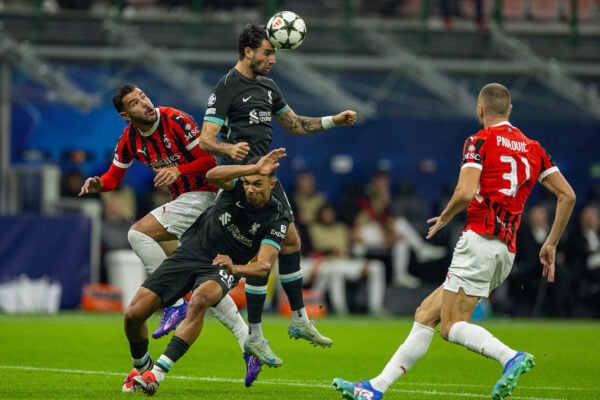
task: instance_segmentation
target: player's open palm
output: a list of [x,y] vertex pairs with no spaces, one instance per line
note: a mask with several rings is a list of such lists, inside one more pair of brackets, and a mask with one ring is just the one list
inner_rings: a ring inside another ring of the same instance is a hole
[[286,156],[285,148],[279,148],[273,150],[266,155],[261,158],[256,164],[258,169],[258,173],[262,175],[269,175],[280,165],[278,161],[282,158]]
[[81,188],[81,190],[78,195],[80,197],[86,195],[84,194],[92,193],[96,193],[100,191],[102,189],[103,185],[101,180],[99,176],[95,176],[87,179],[86,180]]

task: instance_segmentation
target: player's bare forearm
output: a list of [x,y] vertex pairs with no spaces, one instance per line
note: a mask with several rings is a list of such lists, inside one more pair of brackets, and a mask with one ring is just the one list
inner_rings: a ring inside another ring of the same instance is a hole
[[557,245],[571,216],[576,200],[576,196],[572,188],[560,172],[556,172],[547,176],[542,182],[542,185],[556,196],[557,202],[554,221],[548,236],[546,242],[555,246]]
[[289,108],[277,117],[276,115],[276,120],[281,124],[288,133],[299,135],[308,135],[317,133],[323,130],[323,127],[321,123],[321,118],[298,116]]
[[215,137],[201,137],[199,144],[201,149],[206,152],[217,156],[224,157],[222,156],[229,157],[230,152],[233,145],[219,140]]

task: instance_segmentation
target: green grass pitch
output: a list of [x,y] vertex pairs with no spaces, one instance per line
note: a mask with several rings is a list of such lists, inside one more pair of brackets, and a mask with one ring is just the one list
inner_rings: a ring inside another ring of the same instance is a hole
[[[357,380],[377,375],[408,333],[412,321],[408,318],[373,319],[364,317],[337,318],[331,316],[317,322],[318,329],[335,340],[331,349],[314,348],[304,341],[290,340],[287,336],[287,318],[267,316],[264,321],[264,331],[274,350],[285,362],[279,369],[265,367],[253,387],[246,389],[243,383],[245,370],[240,350],[232,335],[212,317],[207,318],[203,332],[187,354],[178,362],[162,384],[156,396],[163,399],[275,399],[314,400],[339,398],[339,393],[333,390],[331,382],[334,377]],[[121,315],[74,312],[64,312],[54,316],[24,315],[0,315],[0,399],[110,399],[145,398],[142,393],[121,393],[121,383],[132,367]],[[521,378],[511,399],[600,399],[600,322],[569,320],[487,320],[480,323],[513,348],[530,352],[536,356],[537,367]],[[408,374],[395,383],[385,395],[383,399],[487,399],[502,369],[495,361],[486,359],[459,346],[445,342],[436,334],[429,352]],[[157,358],[169,342],[168,337],[151,341],[151,355]],[[158,316],[148,321],[151,331],[158,323]]]

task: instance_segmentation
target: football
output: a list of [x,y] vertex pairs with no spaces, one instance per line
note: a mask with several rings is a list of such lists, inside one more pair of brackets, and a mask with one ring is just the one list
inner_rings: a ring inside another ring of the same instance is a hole
[[291,11],[281,11],[273,15],[268,22],[266,28],[269,40],[277,49],[288,50],[292,50],[298,48],[303,42],[306,36],[306,25],[303,19],[298,15]]

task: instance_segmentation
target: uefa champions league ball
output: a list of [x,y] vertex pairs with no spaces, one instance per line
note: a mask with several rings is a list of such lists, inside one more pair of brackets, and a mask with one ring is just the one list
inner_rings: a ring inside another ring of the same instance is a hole
[[268,22],[266,28],[269,40],[277,49],[288,50],[293,50],[300,46],[304,41],[306,34],[306,25],[303,19],[295,13],[291,11],[281,11],[273,15]]

